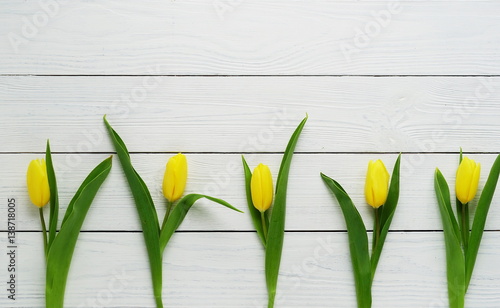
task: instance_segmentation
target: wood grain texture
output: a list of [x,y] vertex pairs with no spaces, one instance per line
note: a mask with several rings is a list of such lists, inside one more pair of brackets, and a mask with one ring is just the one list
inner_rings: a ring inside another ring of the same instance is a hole
[[[397,155],[365,154],[297,154],[293,159],[289,182],[286,229],[298,231],[319,230],[345,230],[345,224],[339,206],[318,175],[323,172],[340,182],[353,199],[364,219],[367,226],[371,229],[374,214],[364,199],[364,182],[368,160],[381,158],[391,171]],[[454,179],[458,161],[458,154],[403,155],[401,167],[401,199],[390,229],[395,230],[441,230],[442,226],[433,185],[433,174],[436,167],[440,168],[454,192]],[[243,173],[239,154],[188,154],[189,176],[186,193],[205,193],[225,200],[245,211],[246,207]],[[83,229],[93,231],[107,230],[118,231],[139,231],[140,227],[134,203],[116,157],[109,177],[102,187],[88,214]],[[0,179],[0,194],[4,199],[13,198],[17,199],[18,225],[19,230],[40,230],[38,211],[29,201],[25,185],[25,172],[30,160],[40,156],[35,154],[13,155],[2,154],[2,160],[5,165],[3,175]],[[253,231],[249,213],[241,214],[206,200],[201,200],[191,209],[180,230],[190,231],[197,230]],[[74,168],[64,169],[65,159],[75,159],[76,154],[55,154],[54,159],[60,193],[60,204],[63,211],[88,172],[104,158],[106,154],[94,154],[78,155],[82,162]],[[133,154],[132,161],[151,190],[159,215],[163,217],[165,202],[161,192],[161,185],[166,161],[172,155],[162,154]],[[275,178],[278,172],[281,154],[260,154],[246,156],[252,169],[260,162],[268,164]],[[497,188],[486,224],[486,230],[500,230],[500,188]],[[469,155],[480,162],[483,169],[479,189],[484,186],[488,172],[496,155]],[[0,230],[6,230],[6,220],[0,219]],[[1,205],[5,211],[7,203]]]
[[[165,254],[164,269],[164,293],[166,307],[262,307],[266,299],[266,293],[263,266],[263,253],[256,235],[247,233],[194,233],[175,235]],[[66,308],[81,307],[154,307],[145,251],[142,236],[137,233],[117,234],[111,233],[97,234],[83,233],[80,237],[70,271],[66,295]],[[343,233],[287,233],[278,287],[280,297],[275,307],[355,307],[354,285],[347,245],[347,235]],[[441,232],[433,233],[393,233],[389,234],[373,286],[374,308],[401,307],[402,303],[411,308],[446,307],[445,256]],[[498,293],[500,286],[500,268],[495,266],[500,245],[500,234],[496,232],[486,232],[480,252],[477,265],[467,297],[467,307],[497,308],[500,297]],[[18,299],[13,307],[43,307],[43,259],[40,233],[20,233],[19,240],[18,270],[23,270],[19,276],[19,290]],[[3,308],[11,304],[3,295],[0,299],[0,304]],[[0,254],[0,262],[6,263],[6,254]],[[1,243],[5,244],[4,236]]]
[[0,74],[7,74],[211,74],[270,74],[274,75],[291,74],[330,74],[384,75],[417,74],[459,75],[500,74],[500,45],[497,33],[500,23],[497,12],[500,8],[498,1],[331,1],[327,0],[273,1],[205,1],[201,0],[179,1],[153,0],[143,4],[133,0],[121,1],[58,1],[58,5],[44,10],[35,0],[25,1],[8,0],[0,3]]
[[[8,301],[5,291],[0,292],[0,307],[44,307],[43,247],[37,210],[27,199],[25,172],[30,160],[41,156],[50,137],[59,185],[62,215],[75,191],[91,169],[114,151],[101,121],[104,114],[128,145],[134,165],[150,188],[161,218],[166,207],[160,190],[165,164],[170,156],[180,151],[187,153],[189,164],[188,193],[207,193],[224,199],[242,210],[246,209],[241,158],[243,152],[252,168],[262,161],[277,175],[282,152],[295,127],[307,112],[310,118],[300,138],[290,171],[285,244],[276,307],[356,307],[345,223],[338,205],[319,177],[321,171],[340,182],[353,199],[370,230],[373,216],[363,197],[364,179],[368,160],[381,158],[391,170],[398,152],[402,152],[400,200],[373,285],[373,307],[447,308],[444,241],[433,185],[433,170],[439,166],[453,190],[459,147],[482,164],[481,188],[491,165],[500,149],[500,51],[498,1],[368,0],[267,1],[199,0],[173,1],[4,0],[0,2],[0,214],[0,281],[7,282],[7,199],[16,198],[17,258],[17,301]],[[205,200],[195,204],[166,250],[164,266],[164,294],[166,307],[265,307],[264,254],[247,213],[240,214]],[[147,257],[135,206],[116,157],[113,168],[92,206],[78,242],[68,281],[65,308],[89,307],[140,308],[154,307]],[[500,307],[500,231],[500,191],[494,197],[465,307],[494,308]]]
[[497,122],[500,115],[500,78],[400,77],[371,78],[367,77],[243,77],[239,78],[161,77],[157,80],[151,77],[9,77],[0,77],[0,109],[2,116],[0,135],[0,152],[43,152],[46,138],[50,138],[55,152],[112,152],[112,147],[107,136],[102,119],[105,114],[133,152],[283,152],[291,133],[307,112],[310,117],[297,146],[297,152],[433,152],[437,151],[456,152],[461,145],[465,151],[498,152],[500,148],[500,127]]

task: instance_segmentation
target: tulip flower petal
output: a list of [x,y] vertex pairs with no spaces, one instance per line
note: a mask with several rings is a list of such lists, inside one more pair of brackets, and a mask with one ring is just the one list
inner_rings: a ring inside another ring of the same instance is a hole
[[[242,161],[244,169],[245,177],[245,185],[248,209],[251,215],[253,225],[265,249],[266,246],[266,236],[265,236],[261,219],[261,214],[259,210],[255,207],[252,198],[251,187],[251,183],[252,173],[243,155],[242,157]],[[265,219],[264,223],[266,223],[266,227],[268,230],[269,223],[268,219]]]
[[381,160],[375,161],[369,161],[365,185],[365,197],[368,204],[374,208],[378,208],[386,202],[388,191],[389,178],[389,174],[385,166]]
[[472,175],[470,179],[470,186],[469,193],[467,199],[469,200],[473,200],[477,192],[479,182],[480,172],[480,165],[478,162],[475,166],[475,167],[472,172]]
[[270,207],[272,202],[273,196],[273,187],[272,176],[269,167],[260,163],[255,169],[252,175],[251,180],[251,193],[253,204],[260,212],[266,212]]
[[185,156],[180,153],[176,155],[175,176],[175,182],[176,184],[174,190],[174,199],[176,200],[180,198],[183,194],[184,193],[187,181],[187,174],[188,170],[187,165],[187,160]]
[[32,203],[36,206],[40,208],[44,206],[49,202],[50,196],[50,192],[48,180],[47,175],[47,170],[45,160],[41,159],[37,159],[31,161],[28,168],[27,175],[27,186],[30,199]]
[[480,170],[480,165],[475,162],[467,157],[463,157],[463,158],[457,170],[456,181],[456,195],[462,204],[466,204],[472,200],[476,194],[479,180]]
[[175,156],[171,157],[167,163],[163,183],[163,193],[166,199],[173,203],[175,201],[179,199],[183,195],[185,188],[187,180],[187,158],[182,154],[180,153]]
[[261,213],[263,210],[263,203],[262,188],[261,184],[262,182],[261,178],[261,174],[258,168],[256,168],[253,173],[251,179],[251,193],[253,204],[257,210],[258,209]]
[[469,171],[469,166],[468,161],[470,160],[466,157],[464,157],[458,169],[457,168],[456,185],[456,194],[458,199],[464,204],[465,204],[469,201],[467,201],[468,198],[470,185],[470,181],[464,180],[468,177]]

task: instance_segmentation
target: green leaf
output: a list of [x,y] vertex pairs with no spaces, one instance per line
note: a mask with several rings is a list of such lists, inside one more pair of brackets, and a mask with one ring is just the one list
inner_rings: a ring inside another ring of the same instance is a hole
[[381,207],[382,211],[381,215],[380,228],[381,228],[380,235],[378,242],[372,252],[371,263],[372,280],[373,280],[383,247],[397,206],[399,198],[400,182],[400,165],[401,153],[397,159],[394,166],[392,175],[387,199],[386,203]]
[[283,245],[285,225],[287,185],[290,167],[294,150],[296,146],[299,137],[308,118],[307,115],[298,126],[292,135],[283,156],[277,180],[275,198],[270,219],[265,256],[265,263],[266,281],[268,292],[268,308],[274,307],[274,302],[275,298],[280,265]]
[[357,302],[359,308],[370,308],[372,303],[371,292],[372,277],[367,234],[366,228],[359,213],[348,195],[339,183],[322,173],[321,176],[327,186],[336,197],[344,215],[348,233],[350,252],[356,286]]
[[461,248],[460,234],[457,230],[458,228],[456,220],[451,208],[450,194],[447,182],[439,170],[440,169],[436,169],[434,183],[436,193],[442,221],[445,240],[446,254],[448,290],[449,303],[451,308],[463,308],[466,290],[465,279],[465,258]]
[[489,175],[478,202],[475,214],[466,257],[466,289],[468,288],[471,278],[478,252],[483,233],[486,220],[490,206],[497,184],[500,172],[500,154],[496,159],[490,171]]
[[163,307],[162,296],[162,258],[160,252],[160,243],[159,245],[160,229],[157,214],[154,204],[149,191],[147,187],[142,179],[133,167],[131,161],[129,153],[123,141],[104,117],[104,121],[122,166],[134,199],[139,216],[148,253],[152,278],[153,288],[156,304],[158,308]]
[[[245,177],[245,184],[247,201],[248,209],[251,215],[252,222],[257,233],[264,247],[266,247],[266,238],[264,234],[260,211],[254,207],[251,195],[251,180],[252,174],[250,169],[244,157],[242,155],[242,161],[244,169]],[[266,218],[265,223],[270,223]]]
[[160,237],[160,251],[162,255],[167,244],[171,237],[181,224],[188,212],[192,205],[198,200],[202,198],[205,198],[216,203],[218,203],[226,207],[239,212],[242,212],[225,201],[220,199],[200,194],[190,194],[183,197],[173,209],[170,214],[167,220],[165,227],[161,230]]
[[[438,183],[441,193],[439,198],[443,198],[443,202],[442,204],[444,208],[442,209],[446,211],[447,218],[449,216],[451,229],[453,231],[453,235],[461,242],[461,235],[458,223],[456,219],[453,211],[451,205],[450,192],[449,187],[444,177],[440,171],[436,168],[435,181],[435,189]],[[437,189],[436,192],[437,194]]]
[[49,228],[49,234],[47,246],[47,250],[49,250],[56,236],[58,220],[59,205],[58,194],[57,183],[52,160],[49,140],[47,140],[46,149],[46,165],[50,194],[50,205]]
[[111,168],[111,156],[99,164],[87,177],[78,190],[68,207],[68,211],[66,215],[66,223],[62,225],[60,230],[53,242],[48,254],[47,262],[46,283],[46,307],[57,308],[62,308],[63,306],[66,283],[72,257],[79,234],[87,213],[96,194],[109,173]]

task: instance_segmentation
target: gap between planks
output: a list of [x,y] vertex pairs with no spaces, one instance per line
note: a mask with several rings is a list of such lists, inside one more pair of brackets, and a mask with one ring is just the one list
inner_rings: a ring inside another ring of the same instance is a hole
[[193,77],[216,78],[244,78],[248,77],[277,78],[283,77],[288,78],[296,78],[309,77],[313,78],[322,77],[330,77],[334,78],[351,77],[395,78],[408,77],[408,78],[417,77],[427,78],[431,77],[454,78],[486,77],[500,77],[498,74],[452,74],[448,75],[444,74],[388,74],[312,74],[308,75],[292,74],[281,75],[279,74],[246,74],[242,75],[234,74],[201,74],[197,75],[183,74],[0,74],[0,77],[178,77],[182,78],[184,77],[188,78]]
[[[257,231],[251,230],[177,230],[176,233],[254,233]],[[347,233],[347,230],[285,230],[285,233]],[[138,230],[81,230],[80,233],[142,233],[142,231]],[[389,230],[388,233],[441,233],[444,231],[437,229],[435,230]],[[17,230],[16,233],[41,233],[41,230]],[[492,229],[486,230],[485,228],[484,232],[500,232],[500,229]],[[0,233],[6,233],[10,231],[4,230],[0,230]],[[374,231],[371,229],[367,229],[368,234]]]

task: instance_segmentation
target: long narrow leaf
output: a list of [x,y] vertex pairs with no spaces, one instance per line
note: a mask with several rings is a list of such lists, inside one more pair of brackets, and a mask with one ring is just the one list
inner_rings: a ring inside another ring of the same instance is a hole
[[198,200],[202,198],[205,198],[216,203],[218,203],[226,207],[236,211],[241,212],[240,210],[234,207],[225,201],[220,199],[200,194],[189,194],[182,198],[178,203],[173,209],[168,218],[165,227],[161,230],[160,237],[160,251],[162,255],[168,242],[174,233],[178,228],[181,224],[188,212],[192,205]]
[[269,299],[268,304],[269,308],[274,307],[274,302],[275,298],[280,265],[284,238],[287,188],[289,172],[293,154],[295,148],[299,137],[308,118],[307,115],[298,126],[292,135],[283,156],[277,180],[275,199],[270,219],[267,241],[265,259],[266,282],[267,286]]
[[150,193],[142,179],[133,167],[131,161],[128,151],[123,141],[104,117],[104,121],[122,166],[134,199],[139,216],[148,253],[152,278],[153,288],[156,304],[158,308],[163,307],[162,296],[162,258],[160,252],[159,238],[160,236],[160,229],[156,210],[152,199]]
[[371,287],[372,277],[367,235],[366,228],[360,215],[349,196],[339,183],[322,173],[321,176],[327,186],[337,199],[343,213],[348,231],[349,245],[355,281],[358,307],[361,308],[370,308],[372,303],[371,292]]
[[466,289],[465,282],[465,259],[461,247],[460,234],[457,234],[455,216],[454,218],[452,211],[450,214],[451,206],[449,188],[444,177],[438,169],[436,169],[434,183],[436,193],[442,221],[445,240],[447,271],[448,293],[450,307],[457,308],[463,308]]
[[[247,201],[248,209],[251,215],[252,222],[257,233],[265,249],[266,246],[266,238],[264,234],[263,227],[261,220],[261,215],[260,211],[256,209],[253,205],[251,194],[251,180],[252,174],[250,169],[244,157],[242,155],[242,161],[244,169],[245,177],[245,184]],[[269,224],[266,218],[265,223]]]
[[88,176],[80,187],[77,193],[71,202],[68,208],[70,212],[66,218],[66,223],[62,226],[49,251],[47,261],[46,284],[46,307],[55,308],[62,308],[64,300],[65,287],[72,257],[79,234],[87,213],[96,194],[109,173],[111,168],[111,156],[98,165]]
[[49,250],[56,236],[58,220],[59,205],[57,183],[56,178],[53,166],[49,140],[47,140],[46,149],[46,165],[50,194],[50,205],[49,228],[49,234],[48,238],[47,249]]
[[[461,235],[459,226],[451,205],[450,192],[449,187],[444,177],[441,172],[437,168],[435,176],[435,186],[436,184],[436,180],[439,186],[441,192],[440,197],[444,199],[442,205],[445,207],[443,208],[446,212],[448,218],[449,217],[452,230],[454,235],[459,241],[461,244]],[[438,198],[439,200],[439,195]]]
[[[73,214],[74,210],[74,206],[77,200],[80,199],[84,190],[91,182],[95,180],[96,176],[100,171],[99,165],[88,175],[82,183],[77,191],[69,203],[62,221],[61,225],[61,229],[62,229],[68,220]],[[110,162],[108,163],[111,164],[111,161],[112,157],[109,157]]]
[[388,196],[386,203],[383,205],[382,210],[380,224],[381,230],[379,239],[377,244],[372,252],[371,263],[372,280],[373,280],[383,247],[397,206],[399,198],[400,184],[400,165],[401,153],[397,159],[394,166],[389,189]]
[[471,278],[478,252],[485,226],[487,216],[490,206],[497,184],[500,172],[500,154],[496,159],[491,169],[486,183],[480,196],[474,218],[466,259],[466,289],[468,288]]

